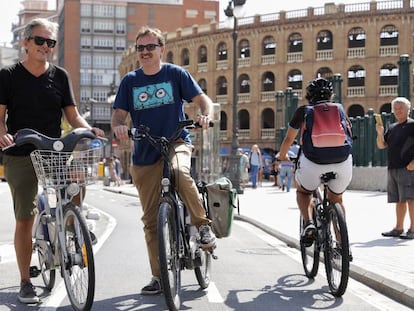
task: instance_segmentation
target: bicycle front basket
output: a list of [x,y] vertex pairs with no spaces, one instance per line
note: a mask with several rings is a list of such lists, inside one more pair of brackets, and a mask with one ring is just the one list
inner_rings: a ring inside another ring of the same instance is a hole
[[93,183],[96,180],[98,168],[98,163],[101,157],[101,149],[87,149],[87,150],[68,152],[60,152],[48,150],[34,150],[30,155],[38,181],[44,187],[63,187],[70,183],[76,183],[83,186]]

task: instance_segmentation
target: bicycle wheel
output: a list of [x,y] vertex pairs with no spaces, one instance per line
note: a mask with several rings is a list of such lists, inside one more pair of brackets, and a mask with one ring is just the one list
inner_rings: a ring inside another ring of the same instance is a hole
[[70,301],[73,308],[79,311],[90,310],[93,303],[95,287],[95,276],[94,257],[89,233],[86,222],[80,213],[79,208],[72,203],[68,203],[64,208],[63,223],[63,227],[66,245],[61,245],[67,249],[68,261],[64,263],[63,252],[62,252],[62,274]]
[[[303,266],[305,274],[308,278],[314,278],[318,272],[320,255],[320,248],[319,235],[316,231],[315,237],[315,241],[311,246],[307,247],[302,243],[301,237],[299,238],[300,242],[300,246],[302,261]],[[302,216],[300,216],[300,236],[302,232],[305,225],[304,221]],[[313,219],[316,226],[316,221],[315,210],[313,213]]]
[[51,248],[49,244],[48,243],[50,242],[42,241],[46,244],[41,246],[39,245],[37,249],[38,258],[40,271],[41,271],[41,275],[45,286],[48,291],[52,290],[55,284],[56,276],[56,271],[54,266],[51,266],[51,262],[53,262],[53,256]]
[[[51,246],[50,237],[51,233],[48,231],[46,236],[45,230],[48,230],[47,225],[42,224],[40,218],[42,214],[37,214],[35,221],[35,225],[37,226],[35,230],[36,234],[35,235],[36,241],[35,243],[38,257],[39,267],[44,284],[47,290],[50,291],[52,290],[55,284],[56,278],[56,271],[55,269],[53,252]],[[38,195],[37,201],[38,211],[44,211],[45,205],[45,199],[43,195]],[[41,231],[43,234],[42,240],[37,238],[37,232]]]
[[332,294],[337,297],[342,296],[345,292],[347,287],[349,275],[349,245],[347,227],[340,203],[330,204],[328,211],[327,227],[324,256],[325,260],[325,267],[329,286]]
[[198,283],[202,289],[206,289],[209,285],[210,281],[211,266],[212,260],[212,256],[210,252],[208,251],[204,251],[201,249],[197,252],[196,256],[197,256],[195,260],[195,269],[194,267],[196,278],[198,282]]
[[161,282],[163,293],[165,297],[166,303],[170,311],[175,311],[179,309],[180,305],[181,271],[181,266],[179,252],[179,244],[176,224],[172,207],[168,202],[161,202],[158,214],[158,235],[159,255],[159,259],[161,275]]

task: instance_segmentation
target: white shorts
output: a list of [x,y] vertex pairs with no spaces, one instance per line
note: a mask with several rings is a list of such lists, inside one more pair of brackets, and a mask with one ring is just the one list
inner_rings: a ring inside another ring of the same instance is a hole
[[350,183],[352,178],[352,168],[353,162],[351,154],[344,162],[331,164],[317,164],[311,161],[305,157],[302,152],[298,161],[297,166],[295,177],[297,183],[301,185],[304,189],[309,191],[313,191],[320,186],[320,176],[325,173],[329,172],[333,172],[337,173],[337,178],[333,179],[328,182],[328,188],[336,194],[342,194]]

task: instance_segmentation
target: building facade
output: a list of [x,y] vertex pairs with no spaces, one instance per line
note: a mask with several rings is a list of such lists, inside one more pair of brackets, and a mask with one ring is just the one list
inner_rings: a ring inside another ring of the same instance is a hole
[[[285,95],[291,91],[298,100],[298,106],[305,103],[305,89],[308,81],[319,76],[327,78],[340,77],[341,85],[341,101],[349,115],[353,117],[364,115],[370,108],[377,112],[390,112],[390,101],[398,94],[399,60],[401,55],[413,56],[414,40],[414,0],[389,0],[379,2],[373,1],[347,5],[328,3],[321,7],[247,17],[237,19],[237,39],[236,50],[233,49],[234,29],[215,22],[203,25],[181,28],[167,34],[167,50],[164,61],[181,65],[194,76],[202,88],[214,101],[221,104],[221,145],[230,148],[232,139],[232,128],[233,92],[236,92],[238,112],[238,139],[241,146],[248,147],[256,143],[263,147],[277,149],[277,129],[286,126],[287,121]],[[139,66],[134,50],[130,47],[124,54],[119,69],[121,76]],[[233,54],[237,59],[237,83],[233,86]],[[188,117],[194,117],[198,112],[189,104],[187,111]],[[282,96],[283,107],[277,107],[276,94]],[[409,76],[412,82],[412,70]]]

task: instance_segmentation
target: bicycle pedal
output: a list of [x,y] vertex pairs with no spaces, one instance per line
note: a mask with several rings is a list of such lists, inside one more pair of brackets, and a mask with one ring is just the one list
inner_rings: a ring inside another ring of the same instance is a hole
[[40,275],[41,271],[41,270],[38,269],[37,266],[30,266],[30,278],[34,278]]

